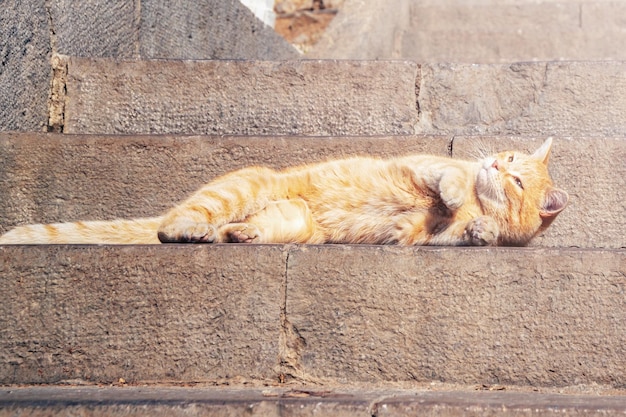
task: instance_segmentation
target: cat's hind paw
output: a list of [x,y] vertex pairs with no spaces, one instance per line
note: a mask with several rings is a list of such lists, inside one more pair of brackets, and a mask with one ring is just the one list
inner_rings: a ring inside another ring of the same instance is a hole
[[218,232],[218,241],[226,243],[255,243],[259,241],[261,234],[257,226],[247,223],[230,223],[232,224],[227,224],[221,227]]
[[499,232],[499,228],[496,222],[492,217],[486,216],[481,216],[475,218],[469,222],[465,230],[464,239],[469,245],[476,246],[480,246],[493,245],[497,244]]
[[165,225],[162,225],[158,232],[158,238],[163,243],[213,243],[217,237],[216,228],[210,224],[190,221],[177,221],[177,222]]

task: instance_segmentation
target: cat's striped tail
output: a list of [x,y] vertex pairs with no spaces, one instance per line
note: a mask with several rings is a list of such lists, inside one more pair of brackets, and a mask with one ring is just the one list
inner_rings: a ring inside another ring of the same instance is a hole
[[19,226],[0,236],[0,245],[11,244],[159,244],[157,233],[162,217],[154,217],[129,220],[95,221],[82,221],[69,223],[39,224]]

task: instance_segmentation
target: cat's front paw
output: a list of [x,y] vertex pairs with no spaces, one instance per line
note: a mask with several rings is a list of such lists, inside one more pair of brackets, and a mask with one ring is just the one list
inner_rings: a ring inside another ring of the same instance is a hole
[[450,188],[441,191],[440,196],[443,202],[447,208],[453,211],[457,210],[464,204],[465,200],[465,191],[457,188]]
[[208,223],[195,222],[188,220],[180,220],[175,222],[161,225],[161,226],[158,232],[158,238],[163,243],[213,243],[217,237],[216,228]]
[[499,228],[496,222],[492,217],[486,216],[480,216],[469,222],[465,230],[465,239],[469,245],[477,246],[496,245],[499,233]]
[[466,201],[467,179],[462,175],[456,171],[452,171],[443,176],[439,184],[439,194],[442,201],[449,210],[455,211],[461,207]]

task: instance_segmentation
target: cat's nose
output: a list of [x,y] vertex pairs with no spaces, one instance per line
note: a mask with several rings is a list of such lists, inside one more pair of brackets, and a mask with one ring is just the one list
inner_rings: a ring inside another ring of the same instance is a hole
[[499,165],[497,160],[494,160],[494,161],[491,166],[491,167],[497,169],[495,170],[499,170]]

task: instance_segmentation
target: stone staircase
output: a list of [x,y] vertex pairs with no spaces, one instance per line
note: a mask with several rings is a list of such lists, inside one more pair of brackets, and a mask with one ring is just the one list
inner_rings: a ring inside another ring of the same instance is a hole
[[[0,246],[0,286],[4,293],[0,314],[0,417],[18,415],[329,415],[397,416],[402,415],[622,415],[626,413],[626,186],[626,99],[626,64],[621,61],[442,63],[437,59],[378,61],[340,60],[259,60],[253,43],[239,39],[236,45],[248,44],[247,60],[226,60],[188,46],[187,55],[151,55],[147,52],[161,45],[148,35],[163,5],[148,1],[134,8],[135,41],[131,55],[76,53],[64,43],[78,47],[60,28],[70,29],[68,13],[94,13],[91,7],[63,9],[63,1],[47,10],[55,23],[56,50],[51,51],[45,104],[26,106],[29,88],[19,91],[6,82],[0,88],[21,99],[4,108],[0,137],[0,233],[18,224],[152,215],[162,212],[216,175],[256,163],[278,167],[354,154],[393,155],[422,152],[472,158],[479,149],[533,149],[547,136],[555,137],[550,169],[556,183],[570,193],[571,204],[552,226],[528,248],[438,248],[350,245],[309,245]],[[187,23],[159,29],[171,35],[168,42],[196,42],[178,33],[194,26],[183,1],[167,17]],[[479,14],[495,10],[484,1],[465,11]],[[583,1],[579,10],[604,7],[604,2]],[[268,42],[263,48],[289,52],[283,44]],[[127,15],[114,7],[102,17]],[[428,3],[415,1],[411,8],[427,8]]]

